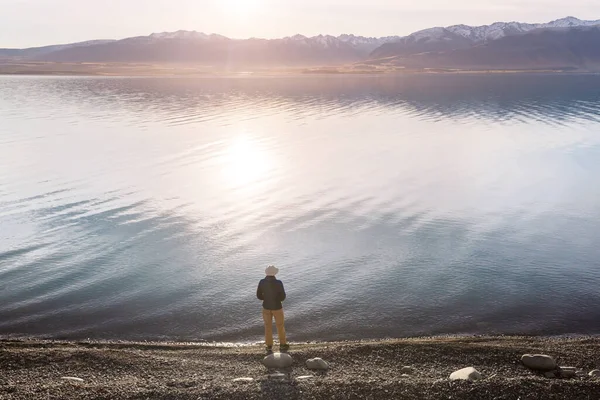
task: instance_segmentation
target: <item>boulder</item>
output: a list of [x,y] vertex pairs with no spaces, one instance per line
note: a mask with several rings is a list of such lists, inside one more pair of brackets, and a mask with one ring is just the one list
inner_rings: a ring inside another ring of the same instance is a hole
[[273,353],[268,355],[263,359],[262,363],[266,367],[270,369],[281,368],[286,368],[291,366],[293,362],[292,358],[289,354],[285,353]]
[[551,357],[547,355],[535,354],[526,354],[521,357],[521,362],[527,367],[534,370],[543,371],[551,371],[556,369],[557,367],[556,361]]
[[243,377],[239,378],[233,379],[233,382],[237,382],[248,383],[254,381],[254,379],[249,377]]
[[415,370],[413,367],[409,366],[405,366],[401,368],[400,373],[403,374],[412,374],[416,371]]
[[481,375],[475,368],[471,367],[467,367],[460,370],[458,370],[454,372],[450,375],[450,380],[454,381],[455,380],[460,380],[475,381],[479,379],[481,379]]
[[572,378],[576,376],[577,369],[574,367],[559,367],[560,374],[561,378]]
[[589,376],[592,377],[600,377],[600,370],[592,370],[591,372],[590,370]]
[[320,358],[314,358],[306,361],[306,366],[308,369],[317,370],[326,370],[330,367],[329,366],[327,362]]

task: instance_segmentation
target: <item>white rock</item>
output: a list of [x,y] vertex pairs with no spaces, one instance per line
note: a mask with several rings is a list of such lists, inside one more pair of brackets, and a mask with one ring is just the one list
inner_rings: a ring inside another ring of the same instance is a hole
[[408,378],[411,376],[408,374],[401,374],[401,377],[404,378]]
[[314,376],[312,375],[302,375],[304,376],[300,376],[295,379],[297,380],[305,380],[314,378]]
[[263,360],[263,364],[268,368],[283,368],[290,367],[293,361],[291,356],[286,353],[273,353],[266,356]]
[[308,369],[321,370],[326,370],[330,367],[329,366],[327,362],[320,358],[314,358],[306,361],[306,366]]
[[415,372],[414,368],[410,366],[405,366],[401,368],[400,372],[403,374],[411,374]]
[[249,377],[243,377],[234,379],[233,378],[233,382],[243,382],[245,383],[254,381],[254,379]]
[[547,355],[535,354],[526,354],[521,357],[521,361],[525,366],[534,370],[545,371],[550,371],[556,369],[557,367],[556,361],[551,357]]
[[471,367],[469,367],[453,372],[450,376],[450,380],[463,380],[474,381],[480,379],[481,379],[481,375],[475,368]]
[[592,377],[600,377],[600,370],[592,370],[591,372],[590,370],[589,376]]
[[61,379],[70,381],[75,382],[83,382],[85,381],[81,378],[75,377],[61,377]]
[[270,379],[285,379],[286,377],[286,375],[282,373],[274,373],[269,375],[268,375]]
[[563,378],[572,378],[576,376],[577,369],[574,367],[561,367],[559,368],[560,372],[560,376]]

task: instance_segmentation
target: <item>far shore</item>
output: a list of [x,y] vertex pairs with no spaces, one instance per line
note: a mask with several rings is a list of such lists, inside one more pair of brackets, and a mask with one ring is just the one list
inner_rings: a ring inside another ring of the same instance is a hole
[[189,65],[115,63],[60,63],[0,61],[0,75],[61,76],[94,76],[139,77],[207,77],[230,76],[275,76],[298,75],[394,75],[417,74],[501,74],[544,73],[559,74],[563,73],[574,74],[589,74],[594,72],[576,70],[554,69],[517,69],[513,70],[493,69],[474,69],[468,70],[431,68],[409,69],[387,65],[354,64],[339,66],[308,67],[256,68],[245,70]]
[[[25,340],[0,340],[0,399],[321,399],[512,399],[600,399],[600,379],[589,376],[589,371],[600,368],[600,337],[472,337],[444,337],[309,343],[293,343],[289,352],[294,362],[290,368],[268,371],[261,363],[266,351],[258,345],[229,346],[192,343],[167,343]],[[527,369],[519,359],[525,352],[551,355],[562,366],[577,367],[578,375],[571,378],[550,378],[541,373]],[[474,382],[449,380],[449,374],[464,367],[473,367],[481,373],[481,379]],[[317,372],[305,368],[306,359],[320,357],[329,363],[329,371]],[[237,378],[247,378],[241,381],[233,381]]]

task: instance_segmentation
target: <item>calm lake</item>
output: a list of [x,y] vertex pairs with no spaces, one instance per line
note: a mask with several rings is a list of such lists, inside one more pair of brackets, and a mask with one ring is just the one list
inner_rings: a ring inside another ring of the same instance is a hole
[[309,76],[301,77],[149,78],[0,77],[0,334],[66,338],[235,341],[248,342],[262,340],[261,304],[254,295],[266,265],[277,264],[288,295],[285,305],[287,334],[291,341],[373,338],[445,334],[533,334],[600,333],[600,76],[518,75],[423,75],[390,77]]

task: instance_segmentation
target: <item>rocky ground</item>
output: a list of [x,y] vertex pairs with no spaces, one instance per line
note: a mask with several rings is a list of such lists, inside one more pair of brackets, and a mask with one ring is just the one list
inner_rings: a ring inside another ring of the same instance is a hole
[[[261,347],[252,346],[227,348],[184,344],[89,343],[30,341],[0,341],[0,399],[298,399],[528,399],[600,399],[600,379],[588,376],[589,371],[600,367],[600,338],[464,337],[460,338],[425,338],[367,342],[345,342],[292,345],[289,353],[293,359],[293,366],[278,371],[266,369],[261,363],[265,354]],[[562,366],[572,366],[580,370],[579,376],[570,379],[548,378],[523,366],[519,358],[526,353],[541,353],[550,355]],[[449,380],[450,373],[465,367],[475,367],[483,377],[475,382]],[[309,371],[305,365],[306,359],[320,357],[329,363],[329,371],[321,372]],[[248,382],[234,382],[234,378],[254,378]],[[82,380],[67,380],[62,377],[74,377]],[[283,376],[268,376],[279,371]],[[402,369],[410,365],[414,370]],[[311,374],[311,378],[297,379]]]

